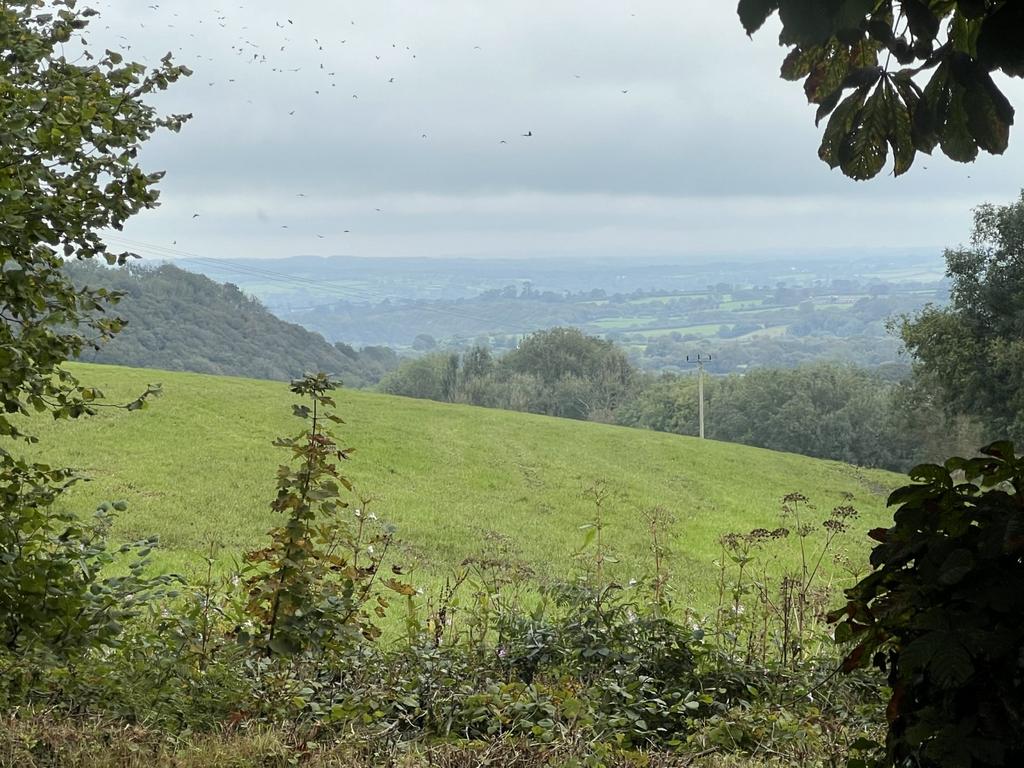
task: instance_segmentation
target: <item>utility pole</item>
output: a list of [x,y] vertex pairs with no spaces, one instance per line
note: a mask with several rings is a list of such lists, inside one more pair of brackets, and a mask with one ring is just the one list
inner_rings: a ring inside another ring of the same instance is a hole
[[705,437],[705,416],[704,393],[704,363],[712,361],[712,355],[699,353],[695,355],[687,355],[686,359],[687,363],[698,365],[698,387],[699,409],[699,436],[702,441]]

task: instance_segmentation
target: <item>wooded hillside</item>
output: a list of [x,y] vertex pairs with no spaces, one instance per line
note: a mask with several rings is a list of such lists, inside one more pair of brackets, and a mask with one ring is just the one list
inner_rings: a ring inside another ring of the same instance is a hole
[[112,312],[129,322],[124,331],[100,349],[86,349],[81,356],[84,361],[267,379],[287,380],[311,371],[330,371],[352,388],[376,383],[385,372],[398,364],[393,351],[382,347],[366,347],[358,351],[346,345],[332,346],[320,335],[279,319],[232,284],[219,284],[206,277],[166,265],[155,267],[131,265],[114,269],[92,263],[74,263],[66,266],[76,285],[113,290],[124,295]]

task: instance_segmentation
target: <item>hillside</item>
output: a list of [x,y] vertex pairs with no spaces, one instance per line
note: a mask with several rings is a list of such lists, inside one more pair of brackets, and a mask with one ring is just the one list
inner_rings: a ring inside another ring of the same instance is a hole
[[359,352],[346,345],[332,346],[320,335],[281,320],[232,284],[220,284],[206,277],[166,265],[152,268],[133,265],[115,269],[91,263],[70,263],[67,268],[77,286],[104,287],[125,294],[112,313],[129,320],[126,329],[100,351],[86,351],[84,361],[267,379],[287,380],[317,369],[334,373],[349,386],[358,387],[374,383],[397,362],[393,352],[385,348],[365,348]]
[[[646,570],[648,542],[640,511],[659,504],[674,515],[672,570],[681,589],[698,595],[710,588],[719,534],[779,525],[779,501],[786,492],[801,491],[819,507],[822,516],[849,493],[861,514],[860,532],[884,521],[884,494],[902,481],[898,475],[777,452],[636,429],[343,390],[338,395],[343,441],[357,449],[347,470],[361,493],[373,495],[376,514],[398,526],[402,561],[420,563],[429,580],[481,550],[483,535],[490,530],[510,537],[522,558],[541,574],[566,575],[581,537],[580,526],[593,519],[593,507],[581,493],[596,481],[604,481],[615,496],[606,503],[606,535],[619,556],[623,575],[640,575]],[[273,495],[274,473],[285,452],[270,445],[275,436],[296,432],[301,423],[289,414],[292,397],[283,383],[77,364],[76,373],[115,400],[139,392],[149,381],[162,383],[165,395],[143,412],[108,411],[78,423],[40,421],[35,426],[47,461],[79,467],[93,479],[71,491],[70,502],[85,511],[105,499],[127,499],[129,510],[118,523],[118,536],[160,535],[165,549],[160,558],[165,567],[195,572],[212,541],[225,544],[225,558],[257,543],[274,518],[267,506]],[[849,541],[864,544],[858,532]]]

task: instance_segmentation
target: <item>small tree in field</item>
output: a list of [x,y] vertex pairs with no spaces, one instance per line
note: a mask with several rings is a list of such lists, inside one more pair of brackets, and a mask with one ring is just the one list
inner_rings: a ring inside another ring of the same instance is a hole
[[247,612],[254,621],[239,639],[269,655],[319,657],[331,651],[342,650],[358,639],[376,639],[381,633],[370,614],[381,618],[389,603],[376,589],[379,585],[406,596],[415,593],[410,586],[379,572],[392,540],[392,530],[378,523],[363,499],[354,510],[343,497],[354,488],[339,467],[353,451],[338,445],[330,427],[343,422],[335,413],[332,392],[338,386],[322,372],[293,382],[290,390],[305,400],[292,406],[294,415],[305,422],[305,427],[297,436],[277,439],[274,444],[290,452],[292,462],[278,467],[276,496],[270,507],[286,518],[270,532],[271,542],[267,547],[248,553]]
[[[138,148],[158,129],[178,130],[188,116],[159,117],[144,98],[190,72],[166,58],[152,71],[109,50],[99,57],[89,52],[81,36],[96,11],[76,9],[76,0],[5,0],[0,3],[0,441],[0,610],[6,647],[15,651],[38,639],[54,646],[117,635],[118,625],[112,609],[94,610],[105,602],[93,598],[107,589],[111,607],[139,584],[100,577],[106,512],[95,527],[82,526],[52,510],[55,501],[74,479],[70,471],[27,461],[11,452],[18,441],[34,442],[23,417],[39,412],[60,419],[92,414],[102,394],[78,381],[63,363],[117,333],[124,323],[104,313],[118,296],[102,290],[75,289],[62,270],[63,260],[101,257],[112,264],[125,262],[129,254],[110,254],[98,232],[107,228],[120,229],[131,215],[157,204],[155,185],[162,173],[145,173],[137,163]],[[142,408],[149,391],[125,407]]]

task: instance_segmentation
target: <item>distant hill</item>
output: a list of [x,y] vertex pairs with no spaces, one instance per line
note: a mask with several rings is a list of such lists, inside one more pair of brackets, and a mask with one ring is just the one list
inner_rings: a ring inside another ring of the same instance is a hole
[[236,285],[218,283],[206,277],[167,265],[152,267],[132,265],[115,269],[92,263],[71,263],[66,267],[76,285],[117,290],[125,296],[112,312],[128,321],[126,329],[99,351],[84,351],[83,361],[264,379],[289,380],[306,372],[323,371],[333,374],[351,388],[374,384],[399,362],[394,352],[384,347],[365,347],[358,351],[346,344],[331,345],[320,335],[275,317],[257,300],[243,293]]
[[[649,571],[650,543],[642,512],[658,505],[672,514],[669,563],[684,606],[713,604],[714,559],[721,556],[718,538],[723,533],[792,524],[779,518],[782,495],[800,490],[818,506],[803,522],[816,525],[834,505],[852,504],[863,513],[842,551],[858,562],[868,551],[867,530],[892,520],[884,505],[887,493],[904,481],[901,476],[792,454],[644,430],[341,389],[337,394],[340,439],[356,450],[344,469],[378,516],[398,525],[397,559],[416,568],[415,582],[429,593],[465,558],[497,550],[524,561],[541,577],[567,576],[595,508],[584,491],[602,480],[610,494],[603,510],[605,534],[620,562],[612,570],[623,579]],[[221,542],[223,562],[263,541],[267,529],[281,519],[268,507],[275,494],[275,470],[287,454],[271,444],[276,436],[294,434],[302,426],[290,410],[295,399],[282,383],[76,364],[72,370],[115,402],[130,399],[152,381],[161,382],[164,394],[142,412],[107,409],[95,417],[72,422],[38,418],[31,428],[42,440],[32,451],[53,465],[82,467],[92,481],[74,486],[65,503],[86,511],[104,499],[125,499],[129,507],[114,529],[118,539],[159,533],[164,546],[156,553],[162,568],[186,572],[199,570],[212,542]],[[790,541],[781,563],[792,567],[800,563],[797,541]],[[821,567],[832,573],[831,555]]]

